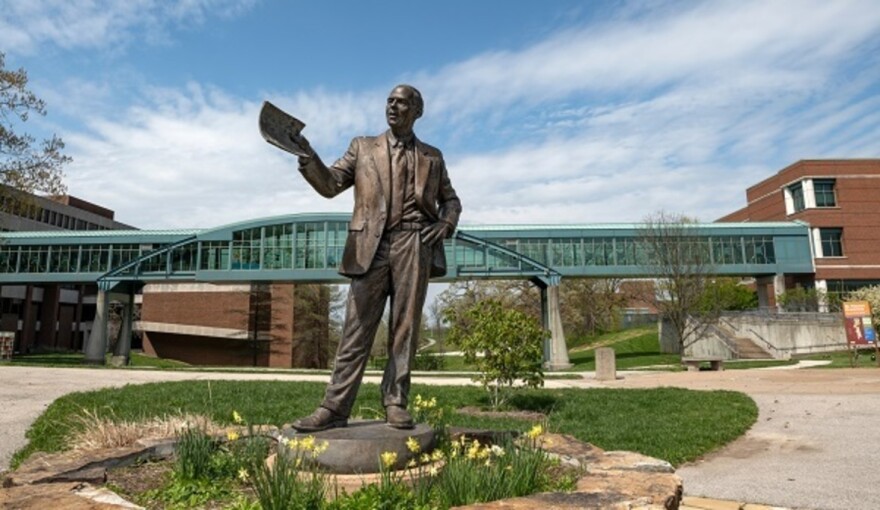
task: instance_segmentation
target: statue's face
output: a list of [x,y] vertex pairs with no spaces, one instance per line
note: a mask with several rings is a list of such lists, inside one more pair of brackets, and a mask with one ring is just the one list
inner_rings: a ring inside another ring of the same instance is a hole
[[411,130],[420,112],[413,103],[413,95],[411,90],[405,87],[396,87],[389,96],[386,105],[386,117],[388,124],[394,132],[403,133]]

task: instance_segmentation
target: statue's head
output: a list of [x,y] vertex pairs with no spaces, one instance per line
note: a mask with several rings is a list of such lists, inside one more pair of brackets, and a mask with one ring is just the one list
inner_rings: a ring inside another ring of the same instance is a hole
[[386,105],[386,119],[388,124],[395,133],[406,133],[411,131],[416,120],[422,116],[424,107],[423,99],[420,92],[413,86],[403,84],[395,87],[389,95]]

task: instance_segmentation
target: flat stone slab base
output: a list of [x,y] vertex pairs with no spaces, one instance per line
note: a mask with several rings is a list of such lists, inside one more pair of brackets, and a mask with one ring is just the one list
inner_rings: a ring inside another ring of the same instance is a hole
[[[291,428],[282,429],[281,436],[291,441],[295,439],[301,440],[309,436],[314,437],[318,444],[327,441],[328,447],[311,461],[328,472],[339,474],[379,473],[380,469],[380,455],[386,452],[396,453],[397,461],[390,468],[396,470],[404,468],[409,461],[424,453],[429,453],[435,448],[435,437],[433,429],[425,424],[418,424],[412,429],[404,430],[392,428],[382,421],[374,420],[354,420],[346,427],[311,433],[299,432]],[[405,443],[410,438],[414,438],[420,446],[418,453],[411,452]],[[285,449],[288,454],[292,453],[290,449]],[[307,453],[304,457],[311,458]],[[282,447],[281,452],[286,452]]]

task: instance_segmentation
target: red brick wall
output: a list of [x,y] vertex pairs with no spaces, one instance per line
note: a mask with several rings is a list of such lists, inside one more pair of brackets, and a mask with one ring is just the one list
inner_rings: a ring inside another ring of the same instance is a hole
[[[239,290],[222,291],[222,286],[210,291],[177,292],[172,290],[163,292],[161,287],[148,288],[143,297],[141,320],[150,323],[206,327],[227,329],[252,336],[255,328],[261,341],[257,365],[281,368],[299,367],[312,368],[326,368],[328,363],[329,311],[329,295],[327,287],[281,283],[262,286],[253,286],[251,291]],[[176,333],[146,331],[144,335],[144,350],[147,354],[181,360],[194,364],[215,364],[250,366],[254,365],[253,348],[249,341]]]
[[141,320],[149,322],[154,322],[236,329],[248,329],[251,294],[245,291],[225,292],[153,292],[148,290],[144,293]]
[[[800,161],[784,169],[747,190],[748,206],[725,217],[718,221],[759,221],[802,220],[814,228],[833,227],[843,228],[843,258],[816,258],[816,279],[880,279],[880,267],[842,267],[847,266],[880,266],[880,159],[868,160],[810,160]],[[837,206],[832,208],[809,208],[790,215],[786,215],[783,190],[785,186],[804,178],[820,178],[825,177],[834,178]]]

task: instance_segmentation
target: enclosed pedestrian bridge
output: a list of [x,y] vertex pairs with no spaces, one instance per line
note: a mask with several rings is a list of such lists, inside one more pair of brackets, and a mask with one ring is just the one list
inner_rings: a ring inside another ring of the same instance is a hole
[[[296,214],[237,223],[212,229],[168,230],[9,232],[0,234],[0,285],[19,284],[98,284],[95,318],[85,349],[87,362],[103,363],[107,347],[107,319],[111,299],[125,302],[122,331],[116,350],[124,354],[129,350],[135,292],[150,282],[276,282],[341,283],[347,281],[336,272],[346,243],[349,214]],[[549,331],[544,356],[548,370],[569,366],[560,314],[558,284],[563,277],[650,277],[664,274],[650,253],[657,253],[658,245],[650,241],[644,225],[635,224],[463,226],[445,244],[448,272],[442,281],[484,278],[528,279],[540,287],[544,325]],[[737,276],[772,277],[781,281],[786,274],[813,274],[809,228],[805,223],[720,223],[678,226],[676,236],[667,236],[658,249],[679,249],[700,261],[703,273]]]
[[[164,230],[12,232],[0,233],[0,283],[98,283],[104,291],[158,281],[238,282],[280,281],[341,283],[346,280],[336,272],[346,242],[349,214],[297,214],[253,220],[210,229]],[[585,224],[561,225],[462,226],[445,245],[450,270],[443,281],[477,278],[537,278],[552,286],[562,277],[649,277],[656,274],[656,264],[649,260],[642,224]],[[808,225],[797,222],[721,223],[691,225],[679,239],[701,253],[716,275],[750,276],[813,273]]]

